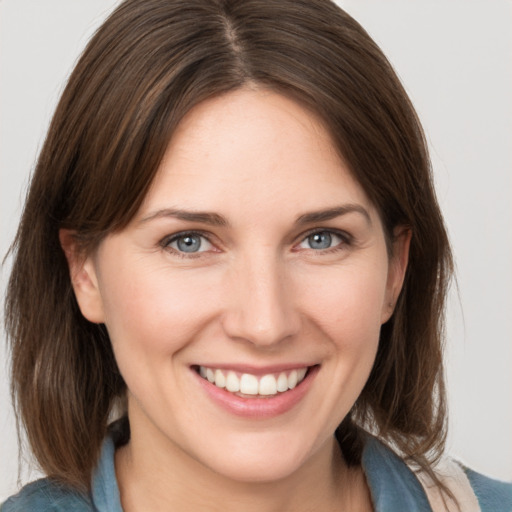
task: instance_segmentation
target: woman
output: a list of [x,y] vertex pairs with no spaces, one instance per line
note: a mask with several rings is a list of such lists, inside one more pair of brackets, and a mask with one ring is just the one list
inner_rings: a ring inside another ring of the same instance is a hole
[[434,194],[422,132],[413,109],[387,60],[359,25],[330,1],[211,1],[130,0],[121,4],[90,42],[64,91],[38,162],[14,249],[16,253],[7,301],[7,326],[13,350],[13,391],[34,453],[49,478],[30,485],[4,505],[1,511],[58,509],[109,510],[315,510],[429,510],[433,506],[506,510],[512,506],[512,487],[455,467],[462,484],[454,487],[432,463],[443,453],[446,417],[441,355],[442,312],[452,265],[447,237]]

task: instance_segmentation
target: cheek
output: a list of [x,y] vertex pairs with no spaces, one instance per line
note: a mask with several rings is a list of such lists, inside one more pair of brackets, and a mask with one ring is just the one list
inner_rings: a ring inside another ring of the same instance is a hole
[[180,279],[175,275],[171,276],[168,271],[140,267],[126,280],[126,274],[121,271],[111,273],[105,285],[103,294],[105,314],[105,322],[119,369],[132,395],[136,397],[153,397],[151,400],[164,401],[167,393],[178,383],[173,379],[166,378],[174,373],[179,362],[179,353],[192,342],[201,330],[201,325],[207,321],[208,301],[204,300],[204,289],[199,288],[194,279]]
[[165,268],[145,267],[141,264],[135,271],[128,274],[119,266],[117,270],[110,273],[104,283],[104,290],[102,294],[105,316],[105,322],[115,350],[119,353],[125,350],[145,352],[147,356],[171,353],[175,352],[187,343],[202,324],[208,321],[209,312],[215,302],[213,296],[213,287],[207,285],[201,277],[187,272],[185,276],[170,272]]
[[300,295],[304,299],[305,309],[314,317],[315,321],[332,339],[348,348],[353,344],[357,349],[364,338],[378,339],[381,323],[382,308],[385,302],[387,275],[386,268],[377,260],[374,264],[354,265],[336,269],[331,269],[322,276],[317,275],[314,280],[302,283]]

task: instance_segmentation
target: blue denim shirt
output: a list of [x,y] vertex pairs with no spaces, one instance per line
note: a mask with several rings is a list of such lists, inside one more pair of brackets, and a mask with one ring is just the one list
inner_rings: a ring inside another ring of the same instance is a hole
[[[17,495],[10,498],[0,507],[0,512],[122,512],[114,465],[114,455],[115,447],[111,438],[107,438],[104,443],[100,460],[93,477],[92,487],[90,495],[84,495],[53,483],[47,479],[42,479],[25,486]],[[389,449],[377,440],[370,437],[366,441],[363,453],[362,463],[374,504],[375,512],[432,512],[420,482],[406,464]],[[498,482],[470,470],[465,471],[478,499],[482,512],[512,512],[512,483]]]

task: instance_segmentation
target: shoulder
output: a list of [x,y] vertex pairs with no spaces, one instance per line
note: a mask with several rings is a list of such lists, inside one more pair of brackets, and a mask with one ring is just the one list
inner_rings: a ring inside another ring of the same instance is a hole
[[67,486],[62,485],[48,478],[38,480],[22,488],[18,494],[10,498],[0,506],[0,512],[95,512],[99,510],[107,510],[111,512],[122,512],[115,471],[114,457],[115,447],[114,441],[110,435],[104,441],[99,461],[92,477],[90,493],[82,493]]
[[[440,503],[428,482],[422,480],[419,474],[411,469],[408,465],[387,446],[375,438],[368,436],[363,453],[363,466],[377,511],[399,510],[418,511],[447,510]],[[482,512],[512,512],[512,484],[495,480],[478,473],[447,457],[446,461],[450,462],[447,473],[435,471],[441,479],[454,494],[463,506],[462,510],[478,510]],[[459,471],[451,471],[455,466]]]
[[40,479],[22,488],[20,492],[16,495],[11,497],[0,506],[0,512],[61,512],[73,510],[75,512],[90,512],[94,510],[91,502],[87,495],[81,493],[56,483],[48,479]]
[[[473,471],[454,459],[444,456],[437,464],[434,470],[438,478],[450,491],[463,511],[488,512],[508,511],[512,512],[512,484],[497,481]],[[418,476],[422,482],[434,510],[456,510],[453,503],[449,503],[450,507],[446,508],[438,488],[433,483],[428,476],[419,472]]]
[[512,511],[512,483],[504,482],[489,478],[470,469],[464,467],[465,472],[481,507],[482,512],[507,511]]

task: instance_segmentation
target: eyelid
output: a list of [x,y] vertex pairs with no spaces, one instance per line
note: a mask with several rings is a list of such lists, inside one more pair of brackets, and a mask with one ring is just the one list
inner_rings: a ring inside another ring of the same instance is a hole
[[348,233],[348,232],[334,228],[322,227],[316,227],[318,228],[313,228],[301,234],[298,238],[298,243],[303,241],[310,236],[317,233],[323,233],[325,232],[334,234],[338,236],[343,239],[347,243],[351,243],[353,240],[353,236]]
[[205,232],[201,230],[186,230],[168,235],[161,239],[159,245],[165,249],[174,252],[172,253],[181,257],[189,257],[193,258],[208,252],[212,250],[210,249],[189,253],[170,247],[171,243],[183,237],[190,236],[198,236],[204,238],[210,245],[215,246],[211,239],[212,237],[210,233]]

